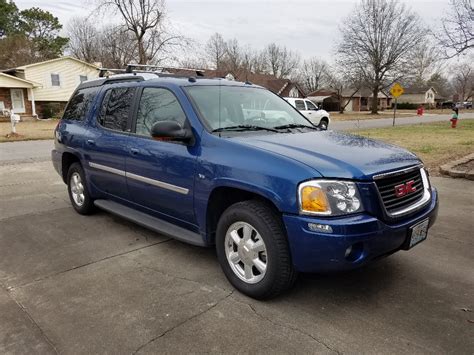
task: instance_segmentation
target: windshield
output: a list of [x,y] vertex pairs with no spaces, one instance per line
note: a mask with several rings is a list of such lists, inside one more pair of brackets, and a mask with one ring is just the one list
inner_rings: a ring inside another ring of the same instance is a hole
[[247,127],[270,128],[277,128],[282,126],[291,125],[306,126],[314,128],[314,126],[282,99],[267,90],[263,89],[247,87],[227,86],[193,86],[184,88],[196,105],[201,117],[207,124],[211,131],[221,131],[227,128],[243,128]]

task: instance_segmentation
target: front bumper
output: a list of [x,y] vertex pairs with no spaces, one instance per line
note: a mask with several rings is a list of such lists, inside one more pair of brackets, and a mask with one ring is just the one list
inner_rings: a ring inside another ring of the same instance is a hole
[[[429,218],[429,228],[433,225],[437,217],[438,207],[438,197],[436,189],[432,189],[432,196],[430,204],[410,217],[401,218],[396,222],[388,224],[373,216],[366,214],[362,214],[339,218],[315,218],[310,216],[292,215],[284,215],[283,219],[286,227],[293,263],[296,269],[301,272],[321,272],[353,269],[385,255],[390,254],[402,248],[409,234],[409,228],[421,221]],[[315,232],[309,229],[308,223],[326,225],[331,227],[332,233]],[[347,256],[346,252],[352,245],[354,252]]]

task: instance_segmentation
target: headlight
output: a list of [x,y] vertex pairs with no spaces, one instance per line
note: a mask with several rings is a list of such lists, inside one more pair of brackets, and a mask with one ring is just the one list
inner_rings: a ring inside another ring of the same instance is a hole
[[362,212],[363,208],[360,196],[356,184],[352,182],[346,181],[318,180],[312,180],[300,184],[298,189],[299,197],[300,213],[305,214],[329,216],[330,215],[340,215],[358,212]]

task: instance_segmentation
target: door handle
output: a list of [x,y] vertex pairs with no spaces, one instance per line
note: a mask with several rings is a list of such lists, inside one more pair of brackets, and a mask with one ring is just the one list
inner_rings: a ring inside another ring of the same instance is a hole
[[95,145],[95,141],[90,139],[89,138],[86,142],[88,145],[93,146]]
[[130,153],[133,155],[137,155],[139,153],[139,149],[135,148],[130,148]]

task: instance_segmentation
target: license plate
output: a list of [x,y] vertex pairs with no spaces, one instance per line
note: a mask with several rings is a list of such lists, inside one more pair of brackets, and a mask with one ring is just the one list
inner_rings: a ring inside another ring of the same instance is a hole
[[409,237],[410,238],[408,250],[409,249],[413,247],[427,238],[428,229],[429,223],[429,219],[427,219],[423,221],[410,228],[410,232]]

